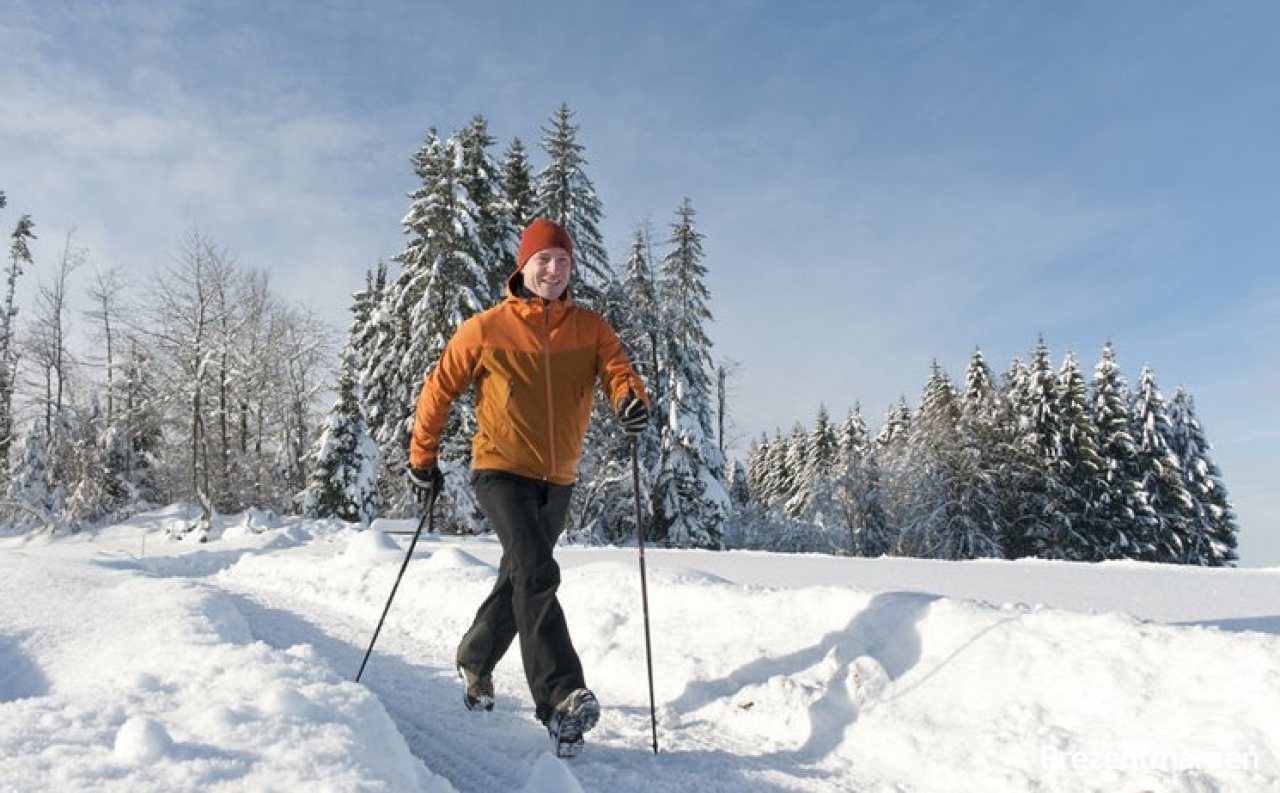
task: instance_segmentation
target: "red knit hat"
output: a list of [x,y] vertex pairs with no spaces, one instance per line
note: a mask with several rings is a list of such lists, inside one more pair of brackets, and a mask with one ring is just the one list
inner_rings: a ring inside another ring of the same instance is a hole
[[560,226],[551,221],[544,218],[537,218],[523,232],[517,258],[517,269],[521,268],[533,255],[542,250],[555,247],[564,248],[572,257],[572,241],[568,233]]

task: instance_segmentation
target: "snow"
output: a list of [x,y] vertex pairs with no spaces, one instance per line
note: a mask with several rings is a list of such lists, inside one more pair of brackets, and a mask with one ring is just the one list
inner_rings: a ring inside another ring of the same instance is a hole
[[531,713],[517,651],[496,672],[497,709],[480,715],[463,710],[453,659],[455,644],[495,577],[500,550],[491,538],[422,537],[360,685],[351,681],[402,562],[413,523],[380,520],[367,532],[337,522],[258,514],[224,518],[208,543],[166,540],[165,528],[184,523],[182,511],[170,508],[103,530],[66,537],[6,538],[0,549],[0,790],[239,791],[822,791],[1280,791],[1280,613],[1275,596],[1280,570],[1191,569],[1138,563],[1074,564],[1034,561],[938,562],[736,552],[646,550],[661,753],[652,755],[636,549],[561,547],[562,597],[590,683],[605,707],[583,755],[567,763],[554,757]]

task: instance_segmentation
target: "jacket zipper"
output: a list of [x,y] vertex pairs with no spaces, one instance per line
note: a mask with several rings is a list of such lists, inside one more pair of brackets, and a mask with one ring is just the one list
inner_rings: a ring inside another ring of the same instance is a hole
[[550,337],[551,303],[544,299],[543,345],[542,349],[547,410],[548,451],[549,467],[548,474],[543,478],[548,480],[553,476],[557,469],[555,446],[553,393],[551,371],[551,341]]

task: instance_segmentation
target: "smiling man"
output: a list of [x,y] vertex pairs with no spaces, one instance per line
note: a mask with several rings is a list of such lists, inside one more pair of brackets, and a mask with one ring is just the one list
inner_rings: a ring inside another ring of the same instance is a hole
[[517,635],[537,718],[546,726],[560,756],[574,756],[583,746],[583,734],[598,722],[599,703],[588,687],[557,596],[561,573],[552,553],[567,515],[598,380],[615,409],[625,434],[639,435],[648,421],[647,396],[612,327],[599,315],[573,303],[569,288],[572,266],[572,240],[565,230],[547,219],[537,219],[523,231],[515,272],[508,278],[506,299],[499,305],[464,321],[446,347],[436,368],[427,377],[418,400],[410,448],[410,482],[428,494],[439,488],[442,477],[436,465],[440,439],[450,406],[475,383],[477,428],[472,445],[472,480],[480,505],[503,545],[498,578],[457,649],[457,665],[465,681],[464,704],[471,710],[491,710],[495,701],[491,673]]

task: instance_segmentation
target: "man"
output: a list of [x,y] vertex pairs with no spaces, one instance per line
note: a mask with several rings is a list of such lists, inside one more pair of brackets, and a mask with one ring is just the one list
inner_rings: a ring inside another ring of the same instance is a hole
[[546,726],[561,756],[573,756],[583,747],[583,734],[596,724],[601,708],[587,686],[557,595],[561,574],[552,552],[564,525],[598,379],[628,435],[639,435],[648,421],[647,396],[614,331],[601,316],[573,303],[568,287],[572,268],[572,241],[565,230],[547,219],[537,219],[523,231],[515,270],[508,280],[504,302],[463,322],[425,382],[418,400],[409,454],[411,483],[429,495],[443,480],[435,462],[449,407],[475,382],[477,430],[473,439],[473,482],[480,506],[499,537],[503,552],[496,582],[457,649],[457,663],[466,685],[463,703],[472,710],[493,708],[492,671],[517,636],[536,716]]

